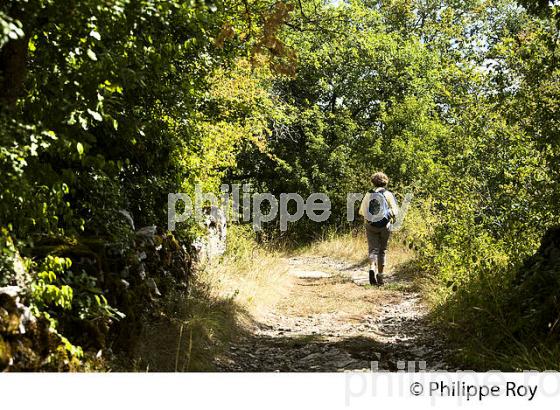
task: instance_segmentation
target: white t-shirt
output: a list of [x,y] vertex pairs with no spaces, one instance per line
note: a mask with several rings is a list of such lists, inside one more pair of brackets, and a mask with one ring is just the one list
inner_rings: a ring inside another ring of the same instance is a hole
[[[378,192],[384,190],[383,194],[387,200],[389,206],[392,212],[394,219],[398,214],[398,207],[394,195],[389,191],[384,188],[380,187],[375,189],[375,192]],[[359,214],[365,218],[373,195],[370,191],[364,197],[361,203],[359,210]]]

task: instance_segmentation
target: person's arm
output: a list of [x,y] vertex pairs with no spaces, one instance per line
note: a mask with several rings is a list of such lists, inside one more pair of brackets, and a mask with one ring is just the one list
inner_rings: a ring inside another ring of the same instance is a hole
[[395,197],[394,196],[392,192],[388,191],[385,193],[387,193],[386,197],[388,202],[394,218],[396,218],[398,214],[398,208]]

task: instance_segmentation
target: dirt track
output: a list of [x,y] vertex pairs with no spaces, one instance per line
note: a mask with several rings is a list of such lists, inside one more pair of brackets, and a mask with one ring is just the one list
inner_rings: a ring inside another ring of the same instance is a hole
[[238,338],[216,362],[219,371],[276,371],[289,372],[312,371],[320,372],[385,370],[396,371],[412,365],[416,370],[425,366],[426,370],[440,370],[449,368],[445,362],[445,344],[426,319],[427,312],[409,274],[405,263],[390,268],[384,287],[372,287],[367,284],[367,270],[363,264],[355,264],[327,257],[299,256],[286,259],[293,285],[289,294],[272,310],[256,320],[249,334]]

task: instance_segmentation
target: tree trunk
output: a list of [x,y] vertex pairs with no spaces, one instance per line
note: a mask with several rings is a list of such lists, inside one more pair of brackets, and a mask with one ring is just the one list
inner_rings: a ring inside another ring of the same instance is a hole
[[0,51],[0,77],[1,81],[0,88],[0,97],[1,109],[12,109],[15,105],[19,97],[23,94],[26,69],[26,65],[28,45],[28,40],[26,36],[23,38],[9,41]]

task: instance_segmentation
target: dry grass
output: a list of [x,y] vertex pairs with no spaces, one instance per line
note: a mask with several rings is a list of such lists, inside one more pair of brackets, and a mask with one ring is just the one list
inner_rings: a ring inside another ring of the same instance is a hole
[[307,281],[303,278],[296,281],[299,289],[281,302],[279,309],[291,315],[309,315],[339,312],[351,320],[351,316],[375,315],[381,301],[385,303],[397,303],[401,296],[401,292],[410,290],[415,286],[418,274],[413,264],[415,253],[407,247],[403,245],[398,234],[391,238],[388,254],[388,271],[396,276],[397,282],[388,284],[382,288],[375,288],[356,286],[348,275],[348,270],[367,270],[369,262],[367,255],[367,242],[364,231],[360,230],[344,234],[328,235],[320,241],[309,245],[295,252],[298,258],[306,261],[302,269],[324,271],[335,275],[331,278]]
[[379,308],[379,301],[390,303],[399,301],[399,296],[393,292],[382,289],[373,289],[368,287],[358,286],[348,280],[344,282],[326,279],[312,281],[298,280],[299,290],[293,293],[279,304],[279,310],[284,314],[291,316],[301,316],[327,314],[335,313],[351,321],[354,316],[360,319],[365,315],[375,315]]
[[314,256],[327,256],[331,258],[356,263],[367,263],[367,244],[365,235],[361,230],[339,235],[327,235],[320,241],[307,246],[297,253]]
[[220,262],[209,266],[199,274],[199,280],[209,286],[212,297],[218,299],[230,299],[241,309],[254,317],[258,317],[263,313],[274,307],[279,300],[289,292],[291,284],[289,276],[287,275],[288,265],[280,254],[256,248],[249,254],[237,254],[229,253]]
[[188,294],[181,292],[175,292],[167,295],[158,314],[148,319],[139,338],[134,354],[135,358],[132,368],[136,371],[156,371],[161,372],[194,371],[205,371],[212,370],[212,360],[222,341],[230,339],[235,332],[237,312],[236,305],[229,300],[219,300],[208,297],[207,287],[197,282]]
[[[308,246],[298,252],[301,254],[322,257],[327,257],[353,263],[359,266],[366,267],[368,263],[368,250],[366,237],[362,229],[337,236],[328,236],[321,241]],[[413,251],[404,245],[402,241],[401,236],[397,233],[392,236],[389,243],[388,258],[388,270],[393,270],[406,264],[413,260],[415,255]]]
[[250,233],[234,227],[228,234],[228,253],[218,260],[199,269],[191,281],[189,294],[179,290],[167,295],[162,302],[161,310],[156,316],[149,319],[139,339],[135,352],[136,359],[132,367],[138,371],[212,371],[214,357],[234,338],[245,331],[251,322],[275,306],[281,298],[290,292],[291,280],[287,274],[288,266],[281,254],[257,247]]
[[[415,251],[405,244],[403,239],[406,235],[401,232],[397,232],[391,236],[387,258],[388,262],[386,273],[393,276],[393,281],[384,285],[382,293],[391,291],[402,292],[411,291],[418,292],[424,301],[429,304],[428,298],[432,293],[433,284],[431,279],[425,275],[417,263]],[[310,256],[314,258],[328,258],[332,260],[344,261],[351,264],[354,269],[367,271],[369,263],[366,236],[361,228],[350,233],[327,236],[322,240],[306,247],[298,252],[298,256]],[[352,294],[356,290],[349,284],[348,293]],[[322,268],[318,264],[317,270]],[[322,270],[326,270],[324,264]]]

